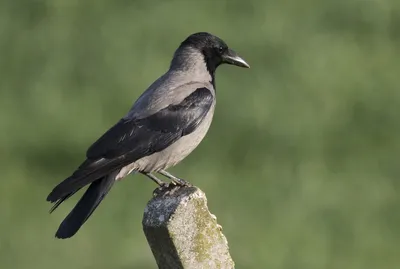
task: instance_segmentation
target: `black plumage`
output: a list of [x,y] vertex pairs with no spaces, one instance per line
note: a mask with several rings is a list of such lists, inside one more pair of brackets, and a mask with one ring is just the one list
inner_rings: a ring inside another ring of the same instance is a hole
[[48,201],[56,202],[51,211],[55,210],[59,205],[87,184],[91,184],[87,191],[71,213],[67,217],[61,225],[57,237],[64,238],[68,235],[72,236],[86,220],[108,192],[115,180],[115,176],[111,177],[107,175],[141,158],[164,149],[181,137],[193,132],[209,110],[213,101],[213,96],[207,88],[198,88],[180,103],[175,105],[170,105],[154,114],[142,119],[122,119],[90,147],[87,152],[87,160],[75,171],[73,175],[56,186],[47,198]]
[[150,173],[157,172],[167,177],[178,184],[183,186],[188,183],[164,171],[181,161],[197,147],[206,134],[211,124],[216,101],[215,96],[215,70],[221,64],[225,63],[243,67],[249,67],[247,63],[232,50],[220,39],[208,33],[197,33],[188,37],[175,52],[169,70],[157,80],[140,96],[126,116],[122,119],[97,140],[86,152],[86,159],[73,174],[55,187],[46,199],[54,204],[50,212],[55,210],[58,206],[85,186],[90,185],[75,207],[64,220],[56,233],[56,237],[67,238],[75,234],[86,221],[111,189],[115,181],[123,178],[133,171],[137,171],[146,175],[161,186],[166,186],[164,182]]
[[[85,192],[81,199],[78,202],[73,209],[67,216],[60,225],[56,233],[56,237],[61,239],[66,238],[73,236],[86,221],[91,215],[110,190],[115,182],[115,177],[118,171],[114,171],[114,172],[104,177],[93,182]],[[75,192],[71,193],[74,194]]]

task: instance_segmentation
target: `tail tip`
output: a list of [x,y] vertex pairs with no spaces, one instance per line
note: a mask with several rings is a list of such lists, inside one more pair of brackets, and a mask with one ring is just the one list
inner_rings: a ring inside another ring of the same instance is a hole
[[76,234],[77,230],[65,229],[65,228],[60,226],[55,235],[55,238],[60,239],[66,239],[70,238]]

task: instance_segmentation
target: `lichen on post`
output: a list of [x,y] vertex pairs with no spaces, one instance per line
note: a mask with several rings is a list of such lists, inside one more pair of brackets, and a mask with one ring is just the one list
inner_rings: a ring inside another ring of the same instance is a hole
[[205,194],[199,189],[195,187],[180,187],[159,193],[153,198],[149,202],[146,207],[143,218],[143,229],[159,268],[164,269],[171,269],[188,268],[192,269],[209,268],[234,268],[234,263],[229,253],[228,243],[222,232],[221,226],[218,224],[215,216],[209,212],[207,205],[207,200]]

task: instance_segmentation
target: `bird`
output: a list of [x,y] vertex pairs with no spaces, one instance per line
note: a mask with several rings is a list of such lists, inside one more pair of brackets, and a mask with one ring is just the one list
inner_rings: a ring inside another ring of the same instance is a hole
[[216,104],[216,97],[215,74],[217,67],[224,63],[245,68],[251,67],[245,61],[220,38],[207,32],[199,32],[190,35],[179,45],[174,54],[168,70],[155,81],[143,92],[124,116],[87,149],[86,158],[83,162],[70,176],[54,187],[48,196],[46,200],[54,204],[49,213],[56,209],[65,201],[81,189],[89,185],[81,198],[60,225],[55,235],[56,238],[65,239],[74,236],[95,210],[116,182],[122,179],[131,173],[142,174],[154,181],[160,188],[168,187],[168,183],[161,180],[156,174],[161,175],[171,180],[174,185],[183,187],[192,185],[187,181],[171,174],[166,170],[176,165],[191,153],[204,138],[211,124]]

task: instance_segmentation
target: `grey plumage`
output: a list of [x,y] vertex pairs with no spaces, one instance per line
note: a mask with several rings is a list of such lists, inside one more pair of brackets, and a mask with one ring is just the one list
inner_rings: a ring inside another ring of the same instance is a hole
[[215,83],[215,70],[221,63],[227,63],[245,67],[250,67],[219,38],[207,33],[198,33],[190,36],[184,41],[176,51],[168,71],[151,85],[137,100],[127,114],[92,145],[85,154],[87,158],[73,174],[54,188],[46,199],[51,202],[56,202],[52,210],[56,209],[59,205],[86,185],[91,184],[82,198],[60,226],[56,234],[57,238],[68,238],[75,234],[96,208],[111,188],[115,181],[123,178],[134,171],[146,174],[159,184],[164,184],[151,173],[158,172],[179,184],[184,184],[184,181],[171,175],[164,170],[177,164],[194,150],[205,136],[210,126],[214,112],[216,100]]

